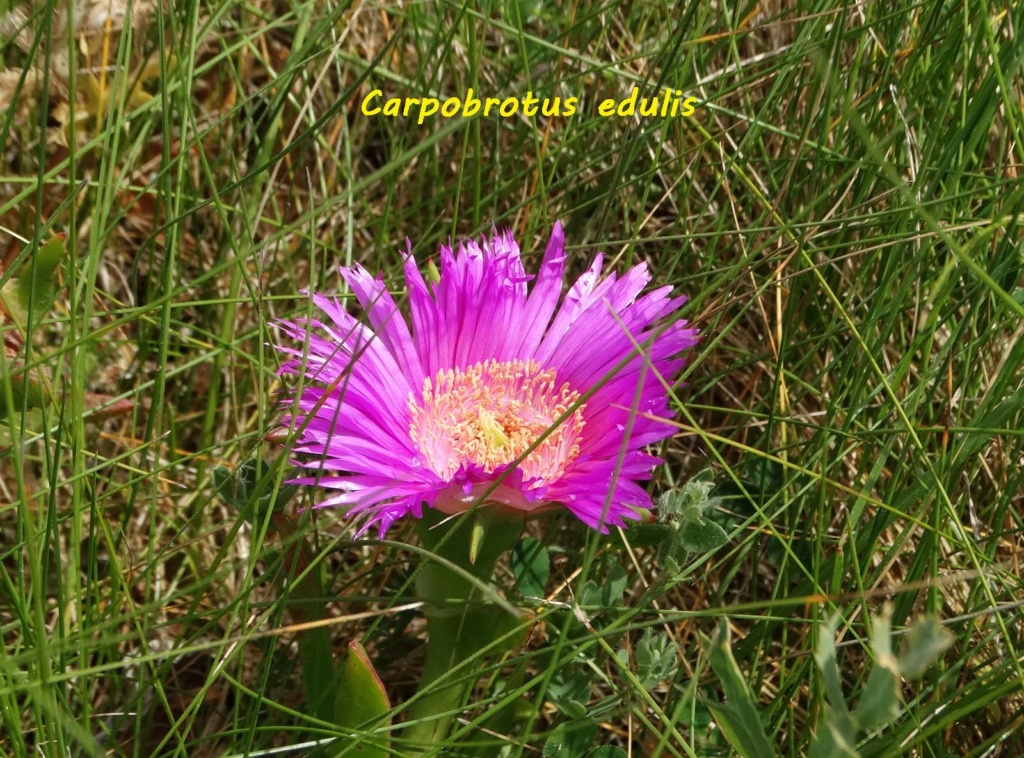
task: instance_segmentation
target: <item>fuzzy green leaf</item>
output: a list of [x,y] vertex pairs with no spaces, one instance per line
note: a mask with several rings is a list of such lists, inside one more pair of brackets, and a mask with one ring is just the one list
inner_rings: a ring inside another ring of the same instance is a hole
[[875,661],[853,716],[859,727],[866,731],[873,731],[891,722],[899,713],[899,691],[900,677],[898,663],[892,652],[890,619],[891,609],[887,608],[875,619],[871,630],[870,641]]
[[834,637],[838,626],[839,618],[837,614],[831,618],[820,632],[814,656],[817,664],[822,673],[827,701],[826,718],[832,730],[836,732],[836,739],[851,744],[855,744],[857,727],[851,716],[843,694],[835,647]]
[[641,683],[646,689],[650,689],[659,683],[673,678],[678,667],[678,646],[665,632],[656,632],[648,627],[636,648],[636,674]]
[[548,689],[548,696],[553,704],[570,719],[581,719],[587,714],[587,706],[591,697],[591,683],[589,677],[582,671],[577,670],[568,678],[563,671],[553,679]]
[[813,736],[808,758],[860,758],[860,754],[854,746],[856,742],[856,730],[851,734],[848,730],[850,724],[842,722],[836,710],[827,710],[823,724]]
[[698,521],[688,521],[682,524],[679,530],[680,543],[688,552],[702,554],[712,552],[729,543],[728,535],[722,527],[713,521],[702,519]]
[[552,732],[545,743],[542,754],[546,758],[577,758],[585,753],[596,736],[598,731],[597,723],[589,719],[581,719],[570,722],[565,722],[557,726]]
[[616,563],[612,565],[609,569],[603,585],[602,604],[607,608],[615,607],[621,604],[626,589],[628,585],[628,577],[622,566]]
[[688,552],[682,544],[678,529],[673,528],[659,546],[657,553],[657,560],[662,569],[669,574],[675,574],[681,571]]
[[933,664],[943,652],[951,646],[954,640],[953,635],[935,619],[930,617],[919,620],[910,630],[903,651],[898,657],[898,667],[900,675],[909,679],[916,679],[923,675],[927,668]]
[[620,604],[628,583],[628,576],[620,564],[612,564],[609,568],[606,576],[601,584],[589,579],[583,586],[579,594],[579,603],[583,608],[600,609],[614,608]]
[[899,714],[899,679],[895,666],[876,663],[868,677],[863,693],[853,714],[855,720],[860,728],[869,732],[874,731],[892,722]]
[[714,487],[714,483],[699,475],[683,485],[678,491],[664,493],[659,499],[658,506],[658,517],[663,522],[672,523],[680,520],[685,521],[697,519],[701,519],[704,513],[715,504],[715,500],[709,496]]

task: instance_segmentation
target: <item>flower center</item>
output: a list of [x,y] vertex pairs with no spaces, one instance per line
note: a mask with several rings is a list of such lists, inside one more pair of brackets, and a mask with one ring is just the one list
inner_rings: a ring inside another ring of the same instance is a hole
[[555,369],[542,370],[534,361],[498,361],[493,359],[462,369],[447,369],[425,380],[421,399],[410,396],[411,422],[410,435],[433,471],[448,481],[467,462],[488,474],[516,460],[546,432],[551,431],[519,464],[525,481],[536,479],[550,481],[558,478],[579,454],[584,405],[580,405],[562,422],[551,428],[581,397],[565,383],[557,387]]

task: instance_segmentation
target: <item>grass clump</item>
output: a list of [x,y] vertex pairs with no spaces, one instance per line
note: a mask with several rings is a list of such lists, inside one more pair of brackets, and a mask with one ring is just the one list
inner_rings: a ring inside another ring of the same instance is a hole
[[[14,756],[300,754],[339,732],[305,705],[296,650],[297,618],[328,619],[326,641],[337,656],[359,637],[400,714],[422,664],[422,620],[401,595],[419,560],[400,545],[412,535],[396,530],[391,541],[357,540],[342,511],[298,511],[313,501],[305,490],[284,506],[290,529],[280,529],[272,509],[236,507],[219,497],[215,472],[282,455],[272,432],[282,396],[270,324],[300,308],[299,290],[342,291],[337,265],[360,262],[398,286],[404,239],[424,263],[442,241],[509,225],[525,251],[539,251],[554,220],[564,220],[574,274],[601,248],[617,270],[646,259],[656,280],[690,294],[686,316],[704,332],[699,354],[675,392],[681,420],[651,492],[677,492],[710,467],[709,507],[697,517],[727,544],[659,561],[659,523],[600,538],[559,517],[535,523],[530,536],[547,551],[542,594],[509,594],[537,614],[534,633],[504,661],[483,669],[474,699],[459,716],[449,750],[514,756],[564,749],[657,756],[727,755],[731,748],[710,708],[725,691],[702,642],[728,616],[735,664],[744,676],[768,742],[779,755],[805,755],[826,721],[829,694],[814,660],[821,636],[840,630],[842,692],[855,703],[872,684],[871,620],[888,600],[896,634],[923,614],[940,619],[954,642],[903,696],[901,716],[862,740],[877,755],[1018,755],[1024,710],[1021,599],[1024,280],[1021,271],[1021,10],[998,4],[757,5],[585,3],[564,11],[532,3],[367,5],[265,0],[125,4],[116,2],[1,4],[0,285],[15,281],[56,233],[67,235],[54,302],[28,332],[5,317],[0,475],[0,750]],[[488,97],[578,97],[574,116],[414,118],[361,115],[363,97],[464,97],[469,89]],[[693,117],[602,117],[601,101],[628,97],[633,87],[652,97],[668,88],[699,98]],[[323,590],[318,599],[291,596],[300,541]],[[253,499],[274,502],[288,473],[286,458],[268,468]],[[35,404],[17,393],[21,376],[45,377],[51,396]],[[511,587],[521,565],[500,566]]]

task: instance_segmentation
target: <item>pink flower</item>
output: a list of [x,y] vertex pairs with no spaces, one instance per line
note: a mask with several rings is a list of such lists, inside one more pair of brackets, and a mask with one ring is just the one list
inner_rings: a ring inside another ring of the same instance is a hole
[[280,329],[300,345],[277,348],[291,357],[278,373],[304,375],[309,382],[281,423],[297,431],[296,453],[309,454],[296,463],[316,473],[295,481],[336,491],[316,506],[344,506],[368,519],[361,531],[377,523],[381,537],[396,520],[410,513],[421,518],[424,505],[448,513],[463,512],[481,500],[528,512],[563,505],[588,525],[604,531],[653,507],[650,496],[637,482],[649,479],[658,459],[643,449],[675,433],[665,382],[672,384],[685,363],[682,353],[696,344],[698,333],[675,315],[686,298],[671,297],[668,285],[640,296],[651,277],[643,263],[621,276],[600,277],[602,255],[561,298],[565,261],[563,227],[556,223],[532,288],[510,231],[440,250],[440,281],[428,286],[410,253],[404,258],[410,317],[407,322],[381,280],[359,265],[340,269],[366,314],[369,327],[347,313],[337,299],[314,293],[312,300],[326,318],[281,323]]

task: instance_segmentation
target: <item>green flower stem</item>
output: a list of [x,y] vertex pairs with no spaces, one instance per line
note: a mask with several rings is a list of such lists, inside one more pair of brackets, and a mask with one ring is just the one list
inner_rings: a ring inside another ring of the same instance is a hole
[[448,563],[431,560],[420,569],[415,586],[417,596],[423,600],[428,632],[427,653],[419,688],[420,693],[410,707],[405,737],[411,742],[410,751],[428,752],[446,739],[453,720],[475,683],[473,679],[446,686],[442,684],[445,677],[460,679],[462,674],[451,675],[452,669],[491,645],[490,652],[502,653],[515,645],[516,637],[509,635],[505,644],[496,648],[492,643],[508,634],[521,619],[488,598],[469,578],[450,567],[455,566],[486,583],[490,582],[498,559],[515,544],[522,532],[524,520],[522,513],[511,513],[491,507],[482,507],[466,519],[452,519],[452,528],[440,525],[445,516],[435,512],[427,513],[420,523],[420,544]]

